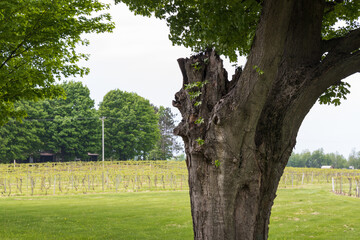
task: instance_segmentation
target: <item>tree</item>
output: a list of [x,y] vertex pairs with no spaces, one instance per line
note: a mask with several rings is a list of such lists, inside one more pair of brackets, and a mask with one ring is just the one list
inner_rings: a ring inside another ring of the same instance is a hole
[[300,167],[319,168],[324,165],[330,165],[334,167],[335,168],[346,168],[348,167],[348,163],[346,159],[341,155],[337,153],[331,153],[325,154],[323,150],[324,149],[319,149],[313,152],[305,151],[299,154],[293,153],[292,154],[289,159],[287,166],[292,167]]
[[100,104],[99,111],[100,116],[105,117],[105,156],[121,160],[128,160],[137,157],[144,159],[154,147],[159,138],[158,119],[153,107],[151,105],[149,101],[134,93],[125,92],[117,89],[109,92],[104,96],[103,100]]
[[[181,44],[201,53],[196,56],[178,61],[183,77],[183,87],[175,96],[174,104],[181,112],[183,120],[174,131],[184,139],[188,167],[191,204],[195,239],[266,239],[268,235],[268,226],[271,210],[280,178],[295,144],[298,131],[302,121],[319,97],[321,102],[339,104],[340,98],[346,96],[348,85],[341,79],[360,71],[360,31],[358,22],[360,1],[324,0],[272,0],[220,1],[216,0],[200,1],[196,0],[180,1],[114,0],[126,4],[137,14],[165,19],[170,29],[170,38],[174,44]],[[227,56],[236,61],[237,53],[248,56],[244,69],[239,68],[230,82],[218,54]],[[344,24],[339,27],[335,25],[340,21]]]
[[62,84],[61,85],[65,92],[67,97],[66,99],[54,99],[42,103],[48,105],[43,107],[47,110],[47,118],[52,121],[46,121],[46,131],[42,139],[46,144],[43,150],[52,151],[56,153],[59,152],[63,161],[73,160],[76,158],[87,159],[87,152],[100,152],[101,148],[101,123],[94,107],[95,103],[90,97],[90,90],[80,82],[69,81]]
[[9,116],[19,119],[25,116],[25,110],[15,109],[14,102],[21,100],[35,100],[63,96],[64,93],[60,86],[56,85],[56,80],[71,76],[84,75],[88,73],[88,68],[79,67],[76,63],[81,59],[87,59],[87,55],[79,53],[75,50],[77,44],[87,45],[88,41],[81,34],[94,32],[99,33],[112,31],[114,25],[110,21],[110,14],[100,14],[94,18],[91,14],[108,8],[108,6],[95,0],[74,1],[70,0],[21,0],[2,0],[0,4],[0,108],[0,126],[8,121]]
[[[39,155],[39,150],[43,148],[43,143],[41,137],[45,131],[44,127],[43,122],[33,121],[26,121],[19,122],[12,120],[0,128],[0,162],[5,163],[9,163],[14,160],[19,161],[24,161],[31,156],[36,157]],[[15,107],[19,109],[25,109],[32,116],[36,118],[42,118],[44,113],[40,105],[25,101],[15,103]]]
[[329,158],[331,163],[330,165],[334,167],[335,168],[347,168],[349,167],[349,163],[348,162],[344,157],[345,156],[340,155],[337,153],[330,153],[325,155]]
[[324,153],[323,149],[318,149],[320,150],[315,150],[310,156],[307,160],[306,163],[306,167],[311,168],[319,168],[323,165],[331,165],[330,161],[326,157]]
[[94,107],[94,100],[91,99],[89,89],[81,83],[70,81],[59,85],[65,91],[67,98],[63,99],[42,100],[37,102],[29,101],[23,101],[15,103],[15,107],[21,109],[26,109],[28,117],[24,119],[22,123],[12,120],[0,128],[0,139],[3,143],[0,153],[0,158],[5,162],[9,162],[15,160],[24,160],[31,156],[38,157],[40,153],[49,151],[61,155],[62,161],[72,160],[77,157],[86,160],[88,152],[101,152],[101,123]]
[[169,159],[173,157],[174,152],[179,151],[181,148],[180,144],[177,142],[176,137],[173,133],[175,127],[175,123],[174,119],[176,115],[173,113],[169,107],[166,108],[162,106],[158,107],[160,108],[154,107],[159,119],[158,126],[160,133],[160,138],[157,143],[154,149],[149,153],[149,159],[156,160],[164,160]]
[[360,152],[356,152],[355,150],[352,150],[351,154],[349,156],[349,160],[348,162],[349,166],[352,166],[356,169],[360,169]]
[[292,153],[288,161],[287,166],[292,167],[306,167],[306,162],[309,157],[312,154],[308,151],[305,151],[300,154],[294,153]]

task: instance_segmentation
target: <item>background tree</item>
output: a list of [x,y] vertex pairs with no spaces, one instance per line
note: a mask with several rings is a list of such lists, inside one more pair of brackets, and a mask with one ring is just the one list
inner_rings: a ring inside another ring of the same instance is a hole
[[353,166],[356,169],[360,169],[360,152],[355,152],[357,151],[353,150],[350,155],[349,157],[349,161],[348,162],[349,166]]
[[157,143],[154,149],[150,153],[148,158],[154,160],[164,160],[172,158],[174,156],[174,152],[177,152],[181,150],[181,145],[177,141],[176,137],[173,132],[175,127],[175,115],[168,106],[167,108],[162,106],[158,107],[154,106],[155,111],[158,116],[159,120],[158,125],[160,132],[160,138]]
[[110,14],[99,14],[95,17],[91,14],[108,8],[108,5],[103,4],[96,0],[73,1],[67,0],[59,0],[55,1],[49,0],[2,0],[0,4],[0,116],[0,125],[6,122],[10,116],[18,118],[25,116],[25,110],[14,108],[14,102],[20,100],[36,100],[64,95],[63,91],[60,86],[56,84],[56,80],[66,77],[88,74],[88,68],[79,67],[76,63],[81,59],[87,59],[88,55],[75,52],[76,44],[87,45],[88,41],[81,34],[94,32],[99,33],[112,31],[114,26],[110,21]]
[[46,143],[47,151],[59,152],[63,160],[74,160],[75,157],[83,159],[87,159],[87,152],[101,152],[101,123],[94,107],[95,103],[90,97],[90,90],[80,82],[69,81],[62,84],[61,85],[67,95],[66,99],[59,99],[49,100],[47,108],[48,118],[53,121],[46,121],[46,133],[43,139]]
[[311,154],[311,152],[307,150],[308,151],[303,151],[303,152],[299,154],[300,153],[292,153],[287,164],[287,166],[292,167],[306,167],[306,163],[309,158],[310,158]]
[[[0,128],[0,162],[5,163],[9,163],[14,160],[19,161],[26,161],[30,156],[38,157],[40,149],[43,149],[44,145],[42,139],[41,139],[44,134],[45,130],[43,122],[35,121],[29,121],[25,120],[21,122],[11,120],[5,125]],[[32,102],[22,101],[16,103],[15,106],[18,109],[22,110],[26,110],[29,114],[35,118],[44,118],[44,112],[40,104],[36,104]]]
[[341,155],[337,153],[330,153],[325,155],[330,159],[331,164],[329,164],[335,168],[339,168],[337,169],[344,168],[348,168],[349,166],[349,164],[347,160]]
[[[195,239],[266,239],[268,235],[268,227],[271,210],[280,178],[295,144],[298,131],[303,120],[318,98],[323,103],[339,104],[341,98],[348,93],[347,84],[340,81],[346,77],[360,71],[360,31],[358,19],[360,14],[360,2],[353,0],[274,0],[220,1],[216,0],[202,1],[195,0],[181,1],[114,0],[126,4],[137,14],[165,19],[170,29],[170,38],[174,44],[180,44],[202,53],[189,59],[178,59],[183,78],[183,87],[175,96],[174,104],[181,112],[183,119],[175,131],[184,139],[188,167],[191,204]],[[230,82],[218,54],[224,54],[234,61],[237,57],[237,53],[248,56],[244,69],[238,69]],[[340,28],[336,25],[340,20],[343,24]]]
[[65,99],[42,100],[37,102],[25,101],[15,103],[15,107],[26,110],[29,117],[24,119],[22,123],[13,121],[9,122],[0,128],[0,138],[3,143],[0,153],[0,158],[5,162],[9,162],[15,160],[24,160],[31,156],[38,157],[41,152],[52,152],[61,155],[62,160],[74,160],[75,157],[83,159],[88,159],[87,152],[101,152],[101,123],[94,107],[94,100],[91,99],[89,89],[80,82],[71,82],[62,83],[60,87],[65,91],[67,98]]
[[319,168],[325,165],[329,166],[333,166],[335,168],[348,168],[349,164],[345,158],[341,155],[337,153],[329,153],[325,154],[323,150],[324,149],[319,149],[312,152],[312,153],[309,151],[305,151],[299,154],[300,153],[293,153],[290,157],[287,166],[292,167],[298,167]]
[[124,160],[128,160],[137,157],[144,159],[154,147],[160,136],[158,126],[158,118],[153,108],[147,100],[134,93],[125,92],[117,89],[109,92],[104,96],[103,100],[100,104],[99,111],[100,116],[106,117],[105,122],[105,154],[106,158],[110,157],[115,159]]

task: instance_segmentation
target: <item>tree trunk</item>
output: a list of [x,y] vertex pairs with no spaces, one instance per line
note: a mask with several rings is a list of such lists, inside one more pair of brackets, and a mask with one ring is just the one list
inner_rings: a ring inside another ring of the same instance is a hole
[[[270,212],[281,175],[295,143],[295,138],[291,137],[278,140],[276,148],[267,149],[262,142],[262,137],[268,135],[269,129],[261,125],[260,118],[256,121],[260,123],[251,126],[255,121],[248,111],[239,113],[235,101],[233,105],[229,104],[223,105],[222,104],[228,93],[234,86],[236,79],[241,75],[239,71],[231,82],[227,82],[227,73],[222,67],[222,62],[214,52],[210,52],[203,55],[184,60],[180,58],[179,63],[184,75],[184,84],[209,81],[200,89],[196,88],[179,91],[173,104],[180,109],[183,119],[179,126],[175,129],[175,133],[181,136],[184,140],[187,157],[186,161],[189,173],[189,183],[195,239],[267,239]],[[188,91],[201,90],[202,94],[196,99],[190,99]],[[193,68],[198,61],[203,65],[199,71]],[[278,131],[274,129],[272,134],[279,135]],[[204,123],[194,121],[204,118]],[[198,106],[193,106],[199,101],[203,103]],[[267,125],[273,128],[276,123]],[[276,138],[268,140],[276,142]],[[260,138],[256,143],[256,137]]]
[[344,78],[359,71],[360,61],[360,30],[355,30],[342,37],[327,41],[321,40],[322,20],[326,2],[322,0],[264,0],[262,10],[254,39],[244,70],[238,68],[232,80],[228,81],[227,73],[223,68],[221,59],[212,51],[202,53],[189,59],[178,59],[183,78],[183,87],[175,96],[174,106],[180,110],[183,119],[174,132],[183,138],[185,145],[187,167],[189,174],[189,182],[194,234],[194,239],[242,239],[267,239],[270,214],[279,181],[296,141],[296,137],[301,124],[306,115],[322,93],[331,86],[337,84]]
[[183,87],[175,96],[174,106],[180,110],[183,119],[174,132],[183,138],[186,152],[194,233],[194,239],[267,239],[269,219],[278,184],[289,157],[296,142],[296,136],[302,121],[317,99],[327,88],[339,80],[334,78],[323,80],[319,66],[321,57],[321,20],[325,2],[310,0],[282,1],[265,1],[255,38],[244,70],[238,69],[230,82],[227,78],[227,73],[223,68],[221,59],[212,51],[187,59],[178,59],[183,77]]

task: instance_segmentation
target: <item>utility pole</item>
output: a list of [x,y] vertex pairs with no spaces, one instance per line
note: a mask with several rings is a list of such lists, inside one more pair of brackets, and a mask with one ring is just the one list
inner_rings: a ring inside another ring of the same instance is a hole
[[103,117],[99,119],[103,120],[102,121],[102,160],[104,163],[104,121],[105,117]]

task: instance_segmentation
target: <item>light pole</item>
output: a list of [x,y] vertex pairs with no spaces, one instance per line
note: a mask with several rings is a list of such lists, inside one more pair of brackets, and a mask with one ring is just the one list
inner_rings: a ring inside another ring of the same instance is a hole
[[105,117],[103,117],[99,119],[103,120],[102,121],[102,160],[104,163],[104,121]]

